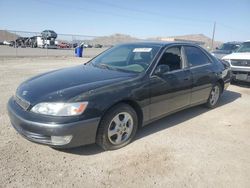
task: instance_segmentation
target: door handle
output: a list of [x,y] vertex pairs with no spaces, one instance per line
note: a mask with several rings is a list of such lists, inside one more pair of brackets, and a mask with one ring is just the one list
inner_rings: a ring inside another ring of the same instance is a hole
[[186,80],[185,81],[189,80],[189,77],[187,77],[182,80]]

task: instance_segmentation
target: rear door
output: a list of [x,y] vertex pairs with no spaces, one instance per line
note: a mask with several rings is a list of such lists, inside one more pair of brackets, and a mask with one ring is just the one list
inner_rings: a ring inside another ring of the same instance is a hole
[[194,46],[184,46],[186,59],[188,64],[188,66],[192,75],[192,83],[191,104],[194,104],[204,102],[208,99],[210,92],[212,88],[213,79],[215,75],[214,67],[208,55],[199,48]]

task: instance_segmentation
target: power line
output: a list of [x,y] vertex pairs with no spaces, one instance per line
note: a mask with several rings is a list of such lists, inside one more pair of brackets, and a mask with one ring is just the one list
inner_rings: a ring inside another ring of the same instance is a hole
[[[88,3],[92,4],[96,4],[116,8],[114,9],[126,10],[132,12],[148,15],[152,15],[157,17],[161,17],[170,18],[167,20],[181,20],[187,22],[189,22],[189,26],[200,28],[200,26],[196,24],[190,24],[190,22],[209,23],[213,23],[213,21],[209,20],[193,18],[175,16],[173,15],[165,15],[158,12],[151,11],[134,8],[131,8],[122,6],[112,3],[101,0],[96,0],[94,1],[88,1]],[[39,2],[43,4],[45,3],[51,6],[55,6],[57,7],[59,6],[67,9],[71,9],[75,10],[77,9],[86,12],[94,13],[102,15],[106,15],[124,18],[129,18],[131,22],[137,20],[135,19],[145,22],[157,23],[153,20],[142,18],[138,16],[136,17],[122,14],[118,13],[118,14],[113,12],[102,10],[98,10],[87,7],[76,6],[76,7],[71,4],[64,4],[61,2],[50,1],[42,0],[36,0],[36,2]],[[237,28],[232,27],[220,22],[217,22],[217,25],[233,30],[235,30],[246,33],[246,31],[241,30]]]
[[[165,14],[161,14],[158,12],[151,11],[139,9],[130,8],[117,5],[118,4],[115,4],[101,0],[97,0],[93,1],[90,1],[90,3],[97,4],[101,4],[105,6],[108,6],[116,8],[130,11],[138,13],[147,14],[148,16],[148,14],[156,16],[164,17],[166,16]],[[186,21],[202,22],[205,23],[203,22],[212,23],[214,22],[210,20],[200,19],[195,19],[188,17],[190,18],[177,16],[172,15],[168,15],[169,18],[174,19]]]
[[219,21],[219,25],[225,28],[238,31],[239,32],[245,33],[248,34],[250,33],[248,31],[237,28],[227,25],[223,23],[220,23]]
[[[149,14],[162,17],[163,16],[167,16],[162,14],[161,14],[157,12],[150,11],[139,9],[137,9],[125,7],[112,3],[101,0],[94,0],[96,1],[91,1],[91,3],[98,4],[102,4],[106,6],[114,7],[115,8],[122,9],[134,12],[145,14]],[[204,22],[209,23],[214,23],[214,21],[202,19],[196,19],[188,17],[182,17],[170,15],[169,17],[175,19],[187,21],[201,22],[204,23]],[[220,22],[218,22],[217,25],[220,25],[230,29],[237,30],[241,32],[247,33],[247,32],[238,28],[232,27]]]
[[[37,0],[36,1],[44,4],[45,2],[47,5],[54,6],[58,7],[59,6],[64,8],[76,10],[76,9],[81,10],[85,12],[96,13],[102,15],[104,14],[107,15],[120,17],[127,18],[131,18],[129,19],[133,18],[134,20],[134,17],[129,16],[121,14],[119,14],[107,11],[92,9],[88,7],[83,7],[85,8],[81,7],[77,6],[78,7],[74,7],[71,5],[62,4],[61,2],[58,3],[54,1]],[[147,21],[147,22],[151,20],[141,19],[142,20]]]
[[[103,14],[113,16],[121,17],[125,18],[129,18],[133,20],[138,19],[138,20],[142,20],[146,22],[151,22],[155,23],[155,20],[151,20],[138,17],[131,16],[122,14],[118,14],[113,12],[100,10],[92,9],[88,7],[84,7],[84,8],[79,6],[75,7],[71,7],[73,6],[71,5],[62,4],[62,2],[49,1],[43,0],[36,0],[36,2],[45,3],[52,6],[61,6],[61,7],[69,9],[70,8],[75,10],[76,9],[82,10],[87,12],[91,12],[91,13],[95,12],[95,13],[103,15]],[[157,17],[166,17],[166,15],[155,12],[144,10],[137,9],[124,7],[111,3],[109,3],[102,1],[99,0],[95,1],[88,1],[88,3],[93,4],[102,4],[102,5],[116,8],[130,11],[143,14],[156,16]],[[167,15],[167,17],[170,20],[176,19],[174,20],[180,20],[188,22],[213,23],[213,21],[200,19],[196,19],[184,17],[175,16],[171,15]]]

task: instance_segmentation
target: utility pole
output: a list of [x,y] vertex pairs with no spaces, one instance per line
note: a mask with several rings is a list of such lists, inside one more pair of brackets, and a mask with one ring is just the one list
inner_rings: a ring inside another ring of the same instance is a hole
[[214,43],[214,39],[216,26],[216,22],[214,22],[213,31],[212,39],[211,50],[213,50]]

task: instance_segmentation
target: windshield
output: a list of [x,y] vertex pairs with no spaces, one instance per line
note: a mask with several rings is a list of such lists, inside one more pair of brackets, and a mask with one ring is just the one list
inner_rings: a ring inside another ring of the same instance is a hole
[[225,50],[229,51],[236,50],[239,46],[235,44],[231,44],[225,43],[223,44],[217,49],[221,50]]
[[97,66],[102,68],[113,69],[123,71],[138,73],[144,72],[147,69],[161,47],[156,45],[134,44],[126,44],[122,45],[116,46],[110,49],[93,59],[91,62],[94,66]]
[[250,42],[246,42],[242,44],[237,51],[238,52],[250,52]]

